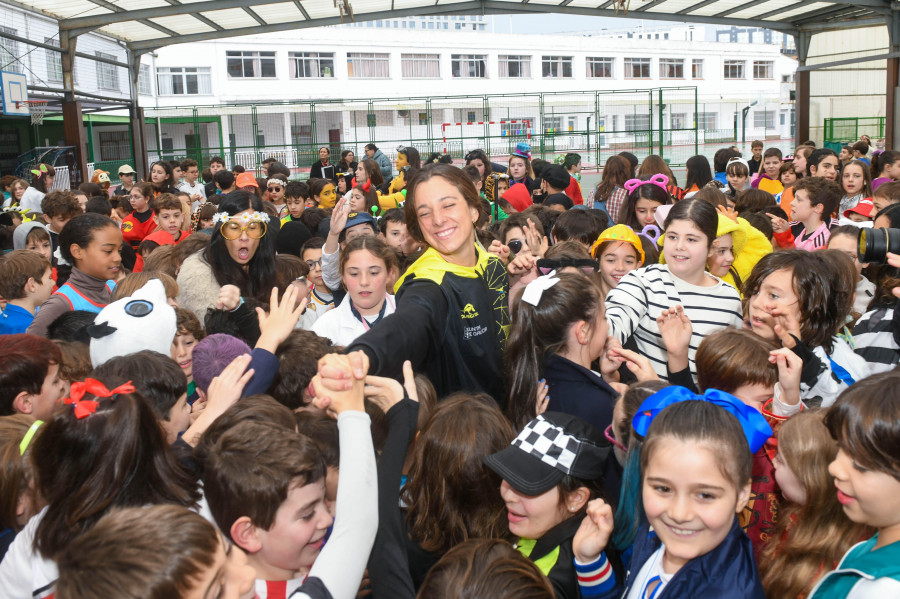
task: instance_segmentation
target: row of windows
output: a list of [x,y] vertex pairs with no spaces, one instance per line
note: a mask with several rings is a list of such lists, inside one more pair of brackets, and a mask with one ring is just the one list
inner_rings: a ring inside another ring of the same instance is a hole
[[[228,76],[234,78],[276,78],[275,51],[227,51],[226,55]],[[289,52],[289,69],[291,78],[334,78],[335,53],[323,52]],[[359,53],[349,52],[347,56],[348,78],[390,78],[390,53]],[[401,54],[402,78],[440,78],[440,54]],[[487,54],[451,54],[451,76],[455,78],[488,78]],[[532,78],[532,57],[527,55],[499,55],[498,60],[498,74],[500,78]],[[541,56],[541,78],[572,78],[574,74],[574,56]],[[585,62],[587,78],[614,78],[616,59],[611,57],[587,57]],[[625,58],[623,62],[623,76],[627,79],[652,79],[652,58]],[[663,79],[686,79],[686,58],[659,58],[658,63],[658,78]],[[725,60],[723,70],[724,79],[745,79],[746,60]],[[756,80],[773,79],[774,61],[753,60],[752,65],[752,78]],[[704,79],[704,59],[691,59],[690,66],[692,79]]]
[[[399,29],[403,28],[416,29],[417,25],[416,21],[380,20],[375,21],[355,22],[349,25],[354,27],[383,28],[390,28]],[[452,24],[454,30],[464,30],[485,31],[485,24],[481,23],[465,23],[457,22]],[[420,28],[424,30],[450,30],[451,23],[443,22],[432,22],[420,22]]]

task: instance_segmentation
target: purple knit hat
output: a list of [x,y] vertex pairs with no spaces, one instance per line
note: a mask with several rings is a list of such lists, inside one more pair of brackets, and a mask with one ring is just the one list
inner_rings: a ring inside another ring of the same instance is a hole
[[220,333],[209,335],[197,344],[193,351],[192,362],[193,380],[198,388],[206,392],[213,378],[219,375],[235,358],[251,352],[251,348],[243,341],[231,335]]

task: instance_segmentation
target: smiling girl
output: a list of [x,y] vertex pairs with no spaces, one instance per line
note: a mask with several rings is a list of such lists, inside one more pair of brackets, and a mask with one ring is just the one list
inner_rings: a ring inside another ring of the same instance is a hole
[[148,183],[138,183],[132,187],[130,195],[130,202],[132,209],[132,213],[123,219],[121,227],[124,241],[128,243],[136,250],[142,241],[158,227],[154,217],[154,212],[152,207],[153,187]]
[[497,373],[502,371],[502,349],[508,333],[509,317],[507,301],[508,275],[502,262],[476,244],[475,225],[481,213],[482,206],[472,181],[459,169],[450,165],[438,164],[425,167],[410,180],[405,208],[407,228],[412,238],[429,246],[394,287],[397,293],[397,312],[388,319],[393,325],[373,328],[354,342],[352,349],[362,349],[369,356],[372,374],[399,373],[404,360],[411,360],[414,370],[425,372],[441,397],[462,389],[487,392],[501,404],[505,403],[504,382]]
[[627,225],[637,232],[641,232],[646,226],[657,224],[654,218],[657,207],[673,203],[667,187],[669,180],[665,175],[655,175],[651,177],[643,177],[639,179],[631,179],[625,182],[624,186],[629,195],[619,214],[619,224]]
[[866,164],[858,160],[853,160],[843,168],[841,176],[841,183],[844,194],[840,202],[839,215],[843,215],[848,210],[855,207],[861,199],[873,196],[869,169]]
[[894,597],[900,593],[900,465],[897,449],[900,445],[900,414],[898,410],[897,391],[900,381],[896,370],[874,376],[847,390],[826,416],[825,423],[839,447],[836,457],[829,467],[844,513],[851,521],[878,529],[876,535],[850,549],[835,569],[824,577],[810,595],[810,599],[835,599],[849,597]]
[[[665,222],[663,249],[665,264],[650,265],[626,274],[606,298],[606,311],[612,334],[623,343],[633,337],[639,352],[649,358],[654,369],[661,379],[667,377],[665,346],[660,335],[656,320],[667,308],[681,305],[688,316],[695,324],[689,345],[689,363],[691,374],[695,376],[694,357],[697,346],[706,335],[728,326],[740,326],[741,318],[740,297],[735,288],[706,271],[707,261],[711,258],[719,220],[718,212],[710,203],[699,199],[679,201],[670,211]],[[641,187],[657,187],[649,182],[644,182]]]
[[385,242],[375,236],[360,236],[347,243],[340,253],[340,265],[341,281],[347,292],[345,298],[336,308],[321,315],[312,326],[313,332],[329,339],[336,345],[345,346],[351,344],[358,337],[378,324],[395,310],[395,298],[386,292],[387,283],[395,276],[397,268],[396,255]]
[[639,237],[627,225],[616,225],[603,231],[591,248],[592,255],[599,264],[598,271],[601,289],[601,297],[605,298],[626,274],[644,265],[645,254]]

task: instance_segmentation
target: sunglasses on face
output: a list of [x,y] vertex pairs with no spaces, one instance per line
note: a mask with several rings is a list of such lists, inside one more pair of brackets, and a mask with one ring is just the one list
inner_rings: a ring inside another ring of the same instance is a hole
[[282,187],[278,186],[272,186],[267,188],[269,192],[273,192],[278,193],[282,191]]
[[261,239],[266,233],[267,228],[265,222],[252,222],[243,226],[236,222],[232,221],[227,221],[221,225],[220,230],[223,237],[228,240],[235,240],[239,239],[245,230],[248,236],[253,239]]
[[524,241],[519,239],[514,239],[507,242],[507,247],[509,247],[511,253],[516,254],[520,253],[524,246]]
[[133,173],[118,173],[119,178],[126,177],[126,176],[131,177],[135,174]]

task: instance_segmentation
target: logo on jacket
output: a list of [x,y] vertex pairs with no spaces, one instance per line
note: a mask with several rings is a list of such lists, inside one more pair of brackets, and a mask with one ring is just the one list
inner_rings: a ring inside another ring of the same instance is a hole
[[461,311],[460,317],[464,319],[468,319],[475,318],[479,316],[479,314],[471,303],[465,305]]
[[125,232],[130,232],[133,228],[133,223],[129,221],[125,221],[127,222],[122,223],[122,230]]

